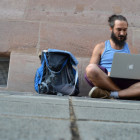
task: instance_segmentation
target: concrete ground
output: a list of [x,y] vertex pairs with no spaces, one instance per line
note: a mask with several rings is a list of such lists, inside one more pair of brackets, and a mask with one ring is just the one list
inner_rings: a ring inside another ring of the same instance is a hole
[[1,91],[0,94],[0,140],[140,140],[140,101],[120,100],[97,99],[93,99],[86,97],[52,96],[45,95],[41,95],[33,93],[25,93],[11,92]]

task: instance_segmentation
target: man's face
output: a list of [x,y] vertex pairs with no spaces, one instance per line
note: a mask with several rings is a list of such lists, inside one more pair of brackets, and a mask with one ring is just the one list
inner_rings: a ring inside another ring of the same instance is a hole
[[111,35],[111,38],[114,42],[115,44],[121,47],[124,45],[127,38],[127,29],[128,27],[127,22],[118,20],[116,20],[115,23],[114,28],[110,30],[112,31]]

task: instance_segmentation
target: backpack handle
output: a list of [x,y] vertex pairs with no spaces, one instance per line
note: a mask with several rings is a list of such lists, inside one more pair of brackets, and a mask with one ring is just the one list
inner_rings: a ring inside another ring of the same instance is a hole
[[50,72],[55,73],[53,74],[57,74],[60,73],[66,64],[67,64],[68,58],[66,59],[62,66],[60,70],[56,72],[56,71],[51,70],[51,68],[50,67],[47,59],[45,53],[44,54],[44,58],[47,66]]

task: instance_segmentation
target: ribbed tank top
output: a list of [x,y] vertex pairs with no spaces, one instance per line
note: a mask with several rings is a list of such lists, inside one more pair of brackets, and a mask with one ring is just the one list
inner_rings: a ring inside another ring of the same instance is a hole
[[121,53],[130,53],[130,51],[127,43],[126,42],[123,48],[124,49],[118,50],[114,49],[111,47],[110,40],[106,40],[108,41],[105,41],[105,48],[103,54],[101,55],[101,59],[99,63],[99,65],[100,65],[106,68],[108,71],[109,73],[111,71],[112,61],[113,61],[114,53],[118,52]]

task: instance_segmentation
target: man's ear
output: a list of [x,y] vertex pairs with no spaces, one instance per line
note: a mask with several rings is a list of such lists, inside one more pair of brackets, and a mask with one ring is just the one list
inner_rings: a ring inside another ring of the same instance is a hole
[[110,31],[112,32],[113,28],[110,27]]

